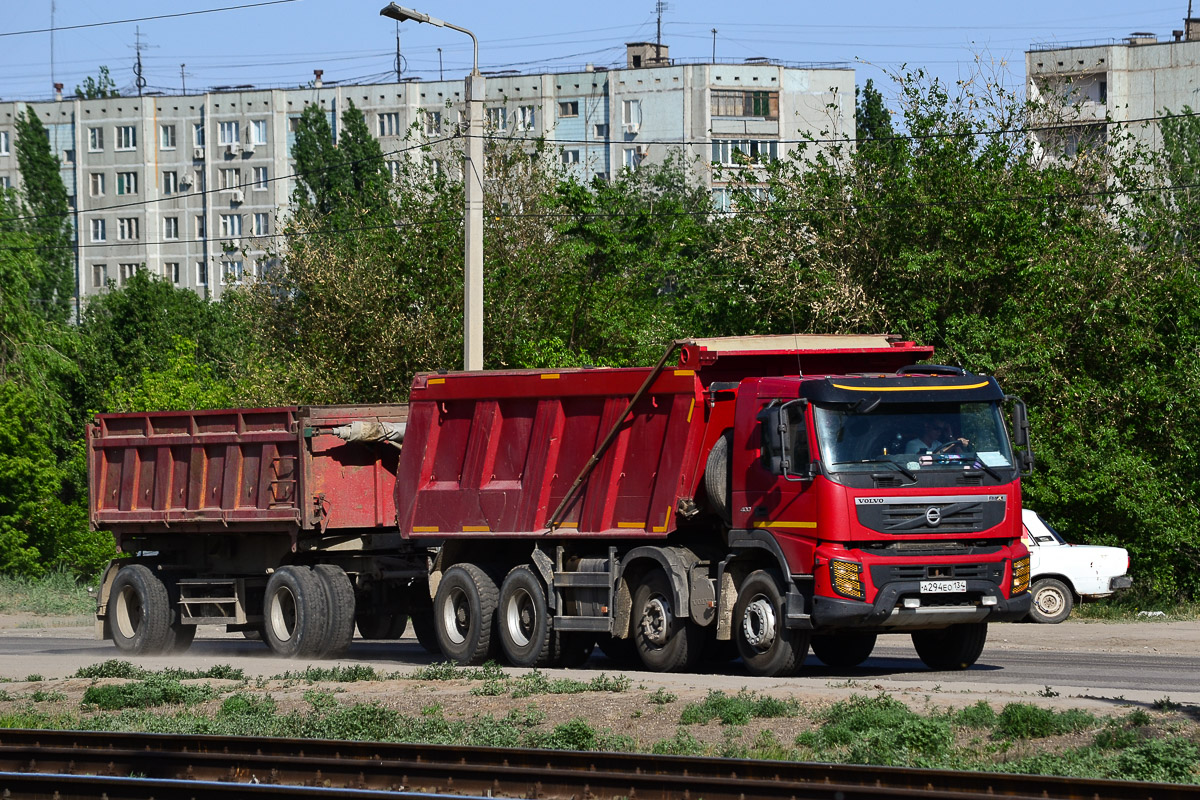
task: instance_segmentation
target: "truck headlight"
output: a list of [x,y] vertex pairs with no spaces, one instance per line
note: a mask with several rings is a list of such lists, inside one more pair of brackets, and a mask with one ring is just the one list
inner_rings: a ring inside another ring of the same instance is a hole
[[839,594],[849,598],[861,600],[865,598],[865,590],[862,580],[862,564],[855,562],[836,560],[830,560],[830,567],[831,582],[834,590]]
[[1012,579],[1011,594],[1014,595],[1027,591],[1029,587],[1030,579],[1030,557],[1028,555],[1012,561]]

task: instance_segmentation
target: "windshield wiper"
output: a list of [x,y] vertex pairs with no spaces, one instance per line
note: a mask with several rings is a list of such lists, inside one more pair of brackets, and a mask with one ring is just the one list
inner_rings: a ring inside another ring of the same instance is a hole
[[987,473],[999,482],[1004,482],[1002,475],[981,460],[976,459],[974,465]]
[[905,467],[898,463],[889,459],[875,458],[870,458],[853,461],[848,461],[834,462],[834,466],[846,464],[873,464],[880,463],[889,465],[909,478],[910,481],[917,482],[917,476]]

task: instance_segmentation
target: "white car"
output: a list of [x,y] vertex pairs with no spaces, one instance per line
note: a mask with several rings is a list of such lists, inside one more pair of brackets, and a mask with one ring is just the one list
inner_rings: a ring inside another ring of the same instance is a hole
[[1119,589],[1128,588],[1133,582],[1128,574],[1129,558],[1127,550],[1119,547],[1069,544],[1033,510],[1023,509],[1022,518],[1024,524],[1022,538],[1031,555],[1032,605],[1029,618],[1039,623],[1058,623],[1067,619],[1076,602],[1084,598],[1093,599],[1107,596]]

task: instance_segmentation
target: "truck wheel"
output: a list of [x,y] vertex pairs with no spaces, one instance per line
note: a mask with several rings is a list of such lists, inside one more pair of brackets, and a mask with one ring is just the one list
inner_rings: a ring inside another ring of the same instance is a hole
[[687,619],[676,616],[673,606],[671,586],[668,576],[662,569],[653,569],[644,579],[635,592],[632,608],[635,628],[633,638],[643,665],[652,671],[667,672],[684,670],[703,653],[704,630]]
[[273,652],[283,657],[312,656],[318,655],[325,641],[329,611],[325,588],[322,581],[308,567],[286,566],[276,570],[267,583],[264,600],[264,638]]
[[402,613],[398,614],[390,614],[365,611],[355,613],[355,624],[362,639],[376,640],[393,640],[400,639],[407,628],[407,615]]
[[1051,624],[1060,623],[1068,618],[1073,608],[1074,600],[1072,591],[1063,582],[1053,578],[1043,578],[1034,582],[1032,589],[1032,600],[1030,612],[1030,618],[1036,622]]
[[441,652],[437,631],[436,623],[432,615],[432,608],[427,608],[422,612],[417,612],[420,614],[412,617],[412,624],[413,632],[420,646],[428,653],[439,656]]
[[981,654],[986,641],[988,623],[963,623],[954,625],[942,630],[918,631],[911,634],[913,644],[921,661],[934,670],[942,671],[966,669],[973,665]]
[[811,641],[812,652],[827,666],[838,668],[857,667],[869,657],[876,643],[877,638],[876,634],[840,634],[836,635],[812,636]]
[[443,654],[461,665],[480,664],[490,656],[493,646],[492,631],[498,599],[498,591],[494,581],[482,568],[470,563],[462,563],[452,567],[445,572],[439,585],[434,602],[434,618],[437,628],[439,647]]
[[355,622],[355,599],[353,585],[344,570],[339,566],[328,564],[320,564],[313,567],[313,572],[323,585],[329,610],[324,641],[320,648],[319,657],[326,658],[342,658],[348,650],[353,637]]
[[540,580],[529,565],[519,565],[509,572],[500,588],[498,616],[498,628],[501,649],[511,665],[519,667],[535,667],[547,665],[551,658],[552,636],[546,594]]
[[714,443],[707,460],[704,476],[704,483],[710,509],[718,514],[727,523],[731,523],[731,479],[730,456],[732,448],[732,429],[723,433]]
[[808,649],[809,635],[807,631],[786,628],[784,624],[784,595],[774,577],[768,572],[760,570],[749,575],[740,587],[734,613],[735,634],[738,648],[747,671],[756,676],[782,676],[794,674],[802,664]]
[[118,649],[132,655],[158,655],[169,651],[174,645],[175,633],[172,629],[169,595],[164,583],[145,565],[134,564],[120,568],[112,586],[108,606],[108,618],[114,642]]

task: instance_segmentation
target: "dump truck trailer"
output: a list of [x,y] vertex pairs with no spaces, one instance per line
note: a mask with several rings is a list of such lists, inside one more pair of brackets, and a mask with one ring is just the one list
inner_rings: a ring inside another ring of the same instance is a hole
[[965,668],[981,654],[989,622],[1021,619],[1029,612],[1029,558],[1021,539],[1020,476],[1033,465],[1024,406],[989,378],[954,367],[922,365],[933,349],[887,336],[781,336],[675,341],[655,367],[426,373],[415,376],[408,404],[101,414],[88,429],[92,527],[112,531],[122,555],[107,567],[98,597],[97,632],[130,654],[186,649],[199,625],[214,624],[260,637],[280,656],[341,657],[354,637],[399,638],[410,618],[420,644],[464,665],[498,656],[518,666],[579,664],[599,645],[609,657],[661,671],[688,670],[706,660],[739,658],[751,675],[791,675],[811,650],[831,667],[854,666],[868,657],[879,634],[909,633],[921,659],[934,669]]

